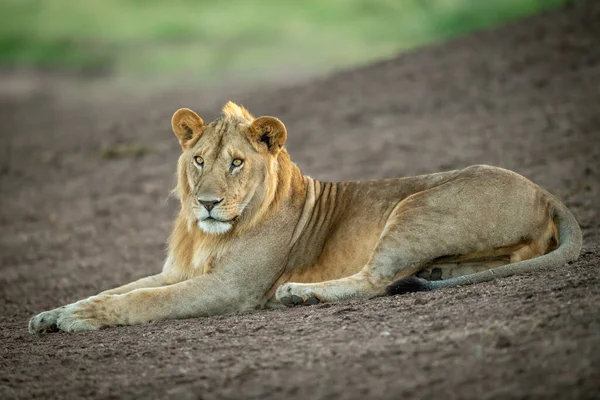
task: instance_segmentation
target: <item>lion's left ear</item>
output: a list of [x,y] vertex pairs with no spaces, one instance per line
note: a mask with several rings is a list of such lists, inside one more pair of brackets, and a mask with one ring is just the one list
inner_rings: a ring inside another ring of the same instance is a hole
[[249,128],[250,135],[253,140],[260,145],[264,145],[273,154],[277,154],[283,147],[286,141],[287,135],[286,129],[283,123],[278,118],[267,116],[263,116],[253,121]]

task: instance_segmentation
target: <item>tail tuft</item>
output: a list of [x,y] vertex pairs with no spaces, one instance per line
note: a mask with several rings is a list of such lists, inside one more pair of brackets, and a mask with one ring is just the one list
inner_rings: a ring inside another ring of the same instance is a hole
[[431,289],[428,281],[424,279],[415,277],[413,276],[409,276],[394,282],[386,287],[386,293],[391,296],[396,295],[414,292],[426,291]]

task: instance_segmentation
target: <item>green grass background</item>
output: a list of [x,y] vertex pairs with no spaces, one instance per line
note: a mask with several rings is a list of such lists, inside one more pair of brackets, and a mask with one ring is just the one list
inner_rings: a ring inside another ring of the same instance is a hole
[[325,72],[335,68],[348,67],[392,56],[401,50],[451,38],[473,30],[484,28],[565,4],[566,0],[283,0],[276,1],[240,0],[220,1],[182,0],[0,0],[0,66],[19,67],[39,67],[99,71],[128,76],[157,76],[186,74],[198,83],[217,82],[233,76],[249,79],[268,79],[271,74],[286,71],[291,74],[298,72]]

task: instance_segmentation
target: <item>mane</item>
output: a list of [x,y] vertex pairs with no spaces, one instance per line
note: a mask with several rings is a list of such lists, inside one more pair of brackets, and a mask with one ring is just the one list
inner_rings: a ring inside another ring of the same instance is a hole
[[228,101],[223,108],[222,111],[225,118],[234,122],[246,123],[249,124],[254,121],[254,117],[250,114],[248,110],[242,106],[236,104],[231,101]]

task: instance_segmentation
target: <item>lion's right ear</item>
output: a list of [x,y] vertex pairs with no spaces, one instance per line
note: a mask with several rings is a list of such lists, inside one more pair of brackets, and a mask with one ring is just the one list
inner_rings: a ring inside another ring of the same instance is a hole
[[187,150],[197,142],[205,128],[203,120],[192,110],[185,108],[181,108],[174,113],[171,121],[173,132],[177,137],[183,150]]

